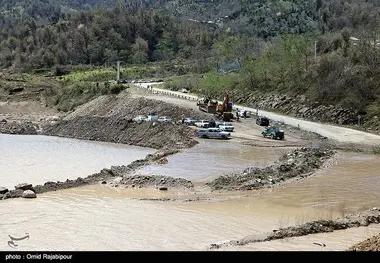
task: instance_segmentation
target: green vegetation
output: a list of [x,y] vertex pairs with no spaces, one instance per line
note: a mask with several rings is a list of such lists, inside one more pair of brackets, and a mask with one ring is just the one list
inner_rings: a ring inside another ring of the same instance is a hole
[[[166,87],[173,90],[188,89],[192,92],[215,96],[225,91],[252,93],[281,93],[306,95],[310,100],[329,105],[338,105],[360,112],[367,112],[366,121],[376,124],[380,111],[380,51],[379,47],[380,33],[380,2],[376,0],[287,0],[205,0],[201,1],[185,0],[152,1],[88,0],[84,1],[64,0],[51,1],[35,0],[5,0],[0,2],[0,68],[43,74],[47,70],[62,79],[67,87],[62,89],[59,101],[68,101],[75,96],[82,98],[62,108],[70,108],[91,97],[110,92],[107,88],[98,86],[116,77],[116,61],[121,60],[121,79],[168,78]],[[229,72],[224,65],[238,60],[242,67]]]
[[66,111],[70,111],[74,109],[78,106],[90,101],[93,99],[102,95],[117,94],[129,87],[126,85],[116,84],[110,84],[107,82],[101,83],[81,82],[77,82],[77,83],[69,85],[63,88],[57,89],[51,89],[47,92],[46,97],[51,99],[46,103],[56,106],[59,110]]

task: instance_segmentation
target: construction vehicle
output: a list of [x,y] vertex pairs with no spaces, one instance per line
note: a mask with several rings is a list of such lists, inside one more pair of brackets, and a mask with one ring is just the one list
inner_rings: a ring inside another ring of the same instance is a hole
[[222,103],[217,106],[217,113],[218,117],[227,122],[233,119],[232,107],[232,103],[229,103],[229,96],[226,92]]
[[203,111],[203,112],[215,114],[217,111],[217,104],[218,104],[216,100],[213,100],[209,98],[205,98],[198,101],[197,104],[199,108],[199,110]]

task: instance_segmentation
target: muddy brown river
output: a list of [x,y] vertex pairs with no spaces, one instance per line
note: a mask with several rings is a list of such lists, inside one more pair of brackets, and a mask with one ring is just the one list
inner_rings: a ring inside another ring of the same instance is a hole
[[[42,194],[33,200],[22,199],[4,200],[0,202],[1,221],[0,226],[0,250],[10,250],[8,234],[18,238],[29,232],[30,239],[17,242],[19,250],[207,250],[210,244],[223,242],[317,219],[331,219],[378,205],[380,181],[380,157],[349,153],[339,153],[332,167],[319,172],[314,176],[299,182],[279,188],[251,192],[219,195],[232,199],[218,202],[165,202],[137,200],[141,198],[175,197],[179,195],[174,191],[162,192],[151,189],[120,189],[97,185]],[[23,137],[24,143],[12,141],[15,137],[0,136],[1,164],[7,168],[1,170],[0,185],[14,185],[15,181],[45,180],[48,175],[46,165],[50,165],[51,176],[64,180],[67,175],[74,172],[76,165],[69,163],[76,159],[83,178],[94,169],[98,169],[143,157],[152,150],[130,147],[49,137]],[[144,168],[139,173],[162,173],[173,176],[180,176],[193,180],[205,180],[215,176],[212,167],[217,166],[218,174],[232,172],[251,165],[263,166],[270,163],[287,149],[259,148],[208,141],[182,153],[169,157],[169,164]],[[254,244],[243,247],[229,247],[224,250],[341,250],[380,231],[376,225],[366,228],[357,228],[326,234],[321,234]],[[315,241],[326,243],[326,248],[314,245]],[[204,169],[199,173],[197,166]],[[40,145],[37,151],[34,144]],[[72,155],[72,160],[66,155]]]

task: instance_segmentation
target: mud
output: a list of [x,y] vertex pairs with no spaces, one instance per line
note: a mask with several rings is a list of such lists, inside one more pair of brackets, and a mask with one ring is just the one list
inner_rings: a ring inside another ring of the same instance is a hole
[[322,168],[325,163],[335,154],[335,151],[329,148],[310,148],[302,147],[284,155],[275,163],[263,168],[251,167],[238,174],[233,174],[221,176],[206,184],[214,191],[241,191],[272,187],[282,184],[291,180],[297,180],[305,178],[312,175],[316,170]]
[[219,249],[228,246],[242,246],[253,243],[269,241],[278,239],[282,239],[292,237],[297,237],[312,234],[332,232],[336,230],[341,230],[350,228],[363,226],[367,226],[371,224],[376,224],[380,223],[380,208],[373,208],[373,209],[365,211],[361,213],[354,214],[346,216],[342,218],[334,220],[319,220],[306,223],[301,225],[278,229],[273,230],[273,232],[267,233],[262,234],[258,236],[248,236],[243,238],[239,240],[235,240],[219,244],[211,244],[209,249]]

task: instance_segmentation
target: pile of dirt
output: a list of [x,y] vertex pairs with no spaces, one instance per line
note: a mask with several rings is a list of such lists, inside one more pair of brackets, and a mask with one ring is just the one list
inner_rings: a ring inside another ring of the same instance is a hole
[[174,122],[181,120],[183,118],[189,117],[197,119],[210,119],[210,115],[202,112],[168,103],[156,100],[148,99],[141,97],[137,97],[132,94],[132,92],[126,90],[117,95],[108,95],[99,97],[79,107],[72,113],[68,115],[65,119],[72,119],[79,116],[98,116],[118,118],[131,119],[139,115],[147,115],[152,112],[156,112],[160,116],[170,116]]
[[147,122],[137,123],[133,122],[129,119],[122,118],[115,116],[103,117],[105,116],[79,116],[71,120],[64,120],[54,125],[45,128],[41,134],[80,139],[118,143],[158,149],[167,146],[182,148],[192,147],[198,143],[195,139],[196,134],[195,130],[185,126],[171,123]]
[[159,175],[134,175],[132,176],[124,176],[121,181],[117,185],[117,186],[141,188],[152,187],[160,189],[176,188],[180,188],[191,189],[195,187],[192,182],[188,180],[181,178],[175,178],[167,176]]
[[363,241],[347,249],[347,251],[380,251],[380,234],[379,234]]
[[[205,118],[205,114],[159,101],[133,97],[126,91],[121,94],[104,96],[98,98],[82,106],[62,120],[53,125],[48,126],[43,129],[42,134],[56,136],[110,142],[127,144],[158,149],[167,146],[182,148],[192,147],[198,143],[195,139],[196,135],[195,130],[179,124],[175,122],[185,117],[200,118]],[[149,122],[136,123],[131,120],[138,115],[146,115],[151,112],[156,112],[160,116],[170,116],[174,121],[169,123]]]
[[273,232],[267,233],[262,234],[258,236],[248,236],[242,239],[223,243],[221,244],[212,244],[209,249],[216,249],[221,248],[227,246],[239,246],[246,245],[251,243],[262,242],[293,237],[303,236],[311,234],[323,233],[332,232],[336,230],[341,230],[356,227],[367,226],[371,224],[380,224],[380,209],[374,207],[373,209],[365,211],[361,213],[354,214],[346,216],[343,218],[332,220],[319,220],[310,222],[297,226],[288,227],[286,228],[273,230]]
[[29,121],[8,121],[4,119],[0,121],[0,133],[7,134],[11,134],[32,135],[36,135],[38,132],[39,126]]
[[238,190],[239,191],[250,190],[268,187],[272,187],[278,184],[284,183],[290,180],[297,180],[312,175],[315,171],[323,166],[335,153],[335,151],[329,148],[322,148],[302,147],[284,155],[275,163],[266,167],[262,168],[253,167],[247,168],[242,172],[238,174],[233,174],[221,176],[206,184],[213,190],[234,191]]

